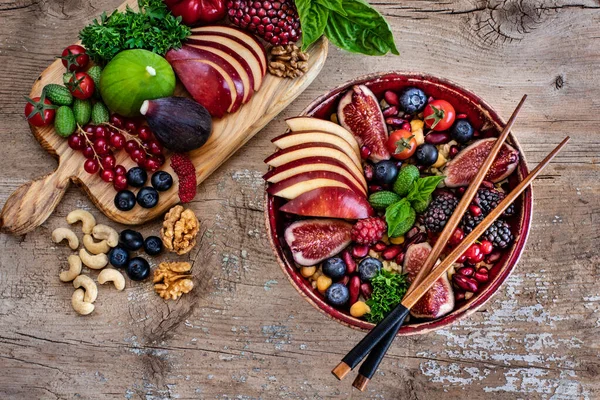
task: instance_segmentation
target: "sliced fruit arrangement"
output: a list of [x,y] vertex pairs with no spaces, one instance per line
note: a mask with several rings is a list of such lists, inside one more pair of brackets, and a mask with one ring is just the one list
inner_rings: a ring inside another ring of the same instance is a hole
[[[279,149],[265,160],[271,169],[263,176],[267,183],[267,194],[285,199],[278,211],[292,220],[283,237],[284,246],[291,254],[301,274],[325,302],[355,317],[376,323],[398,304],[422,266],[438,236],[455,210],[461,197],[493,145],[495,132],[488,129],[483,133],[477,130],[462,111],[463,104],[452,104],[446,100],[431,98],[420,88],[406,87],[399,91],[387,91],[376,95],[367,85],[356,85],[340,95],[338,103],[331,106],[338,111],[327,120],[306,116],[291,118],[286,121],[291,130],[271,140]],[[457,304],[469,300],[490,281],[489,270],[514,240],[510,219],[517,213],[514,204],[461,256],[455,268],[437,282],[411,311],[412,319],[435,319],[450,313]],[[504,197],[505,184],[519,163],[519,152],[511,146],[505,144],[459,226],[454,232],[442,257],[460,242]]]

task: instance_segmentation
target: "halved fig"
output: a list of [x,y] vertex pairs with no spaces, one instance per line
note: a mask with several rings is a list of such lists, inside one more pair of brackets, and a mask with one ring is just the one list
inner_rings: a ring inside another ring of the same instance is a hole
[[[446,186],[452,188],[469,185],[483,164],[497,138],[480,139],[458,153],[456,157],[447,163],[443,172],[446,177],[444,182]],[[505,143],[501,148],[488,173],[485,179],[494,183],[501,181],[513,173],[519,162],[519,152],[510,145]]]
[[327,120],[306,116],[299,116],[286,119],[286,123],[291,131],[322,131],[337,135],[348,142],[352,147],[356,154],[360,156],[360,149],[357,140],[352,134],[352,133],[336,123]]
[[306,192],[321,187],[340,187],[350,189],[360,196],[366,196],[366,190],[361,186],[357,185],[345,176],[335,173],[327,171],[311,171],[298,174],[271,185],[267,188],[267,192],[271,195],[288,199],[293,199]]
[[373,210],[365,196],[360,196],[351,190],[339,187],[321,187],[304,193],[280,207],[280,210],[285,212],[303,216],[335,218],[348,219],[363,219],[373,215]]
[[285,231],[284,238],[292,253],[293,258],[298,265],[307,266],[313,266],[337,254],[350,244],[351,240],[351,234],[352,224],[343,221],[334,219],[309,219],[293,222]]
[[[411,309],[411,315],[417,318],[433,319],[438,318],[448,313],[453,310],[455,302],[452,286],[446,274],[444,274],[442,278],[438,279],[433,286]],[[422,267],[432,249],[428,243],[423,243],[410,245],[405,253],[404,264],[404,272],[408,274],[408,278],[411,283]]]
[[387,127],[377,99],[370,89],[363,85],[358,85],[352,87],[340,100],[338,107],[337,114],[340,124],[354,135],[360,145],[368,147],[371,151],[370,159],[375,162],[390,159],[390,154],[386,146],[388,135]]

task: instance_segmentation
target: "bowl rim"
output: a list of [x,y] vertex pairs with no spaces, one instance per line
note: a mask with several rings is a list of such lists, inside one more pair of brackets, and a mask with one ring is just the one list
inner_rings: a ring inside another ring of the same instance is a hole
[[[496,294],[499,288],[513,272],[523,253],[530,232],[533,209],[533,193],[531,184],[522,194],[521,230],[516,236],[512,250],[503,267],[493,281],[483,291],[448,314],[440,318],[411,325],[405,325],[398,331],[398,336],[407,336],[428,333],[448,326],[471,315],[479,309]],[[412,79],[428,80],[443,86],[449,86],[469,94],[488,115],[488,119],[492,121],[497,120],[501,125],[506,125],[505,121],[490,104],[470,90],[450,80],[430,74],[400,71],[388,71],[363,75],[346,82],[331,89],[319,96],[303,109],[299,116],[307,115],[327,99],[354,85],[363,84],[377,80],[383,80],[390,76],[400,76]],[[288,266],[281,247],[275,243],[274,237],[278,234],[271,229],[270,216],[270,203],[273,197],[268,194],[266,189],[270,183],[265,182],[264,213],[267,234],[272,250],[283,273],[298,293],[309,303],[320,312],[329,318],[354,329],[366,331],[372,329],[375,324],[353,317],[339,310],[335,310],[335,315],[325,309],[311,296],[306,291],[306,285],[301,286],[287,270],[295,266]],[[530,170],[521,145],[512,132],[508,135],[511,143],[519,152],[520,159],[517,171],[519,175],[528,174]]]

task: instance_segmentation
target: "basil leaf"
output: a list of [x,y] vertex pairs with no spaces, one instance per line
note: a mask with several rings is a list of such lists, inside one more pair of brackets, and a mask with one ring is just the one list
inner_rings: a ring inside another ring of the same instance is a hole
[[406,199],[402,199],[386,208],[385,216],[388,227],[388,234],[395,232],[398,226],[410,216],[410,211],[411,207],[410,202]]
[[316,0],[317,2],[318,3],[332,11],[333,11],[345,16],[347,14],[343,7],[343,0]]
[[295,4],[300,18],[300,22],[302,29],[302,51],[305,51],[308,47],[322,36],[325,30],[330,12],[328,8],[322,4],[313,0],[296,0]]
[[394,38],[389,25],[382,15],[373,8],[367,3],[362,0],[342,0],[343,7],[346,12],[346,16],[336,12],[330,12],[329,19],[325,31],[327,38],[336,46],[351,52],[372,55],[384,55],[390,52],[397,55],[399,54],[394,42]]
[[445,179],[445,176],[429,176],[427,177],[419,178],[414,184],[406,199],[411,202],[426,201],[434,190],[436,189],[439,183]]

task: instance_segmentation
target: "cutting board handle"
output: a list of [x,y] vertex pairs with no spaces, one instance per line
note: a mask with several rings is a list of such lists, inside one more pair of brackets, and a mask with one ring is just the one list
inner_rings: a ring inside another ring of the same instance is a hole
[[1,231],[18,235],[22,235],[31,231],[42,224],[52,213],[62,198],[70,184],[70,174],[59,164],[58,168],[53,172],[45,176],[27,183],[18,188],[7,200],[0,214],[0,229]]

